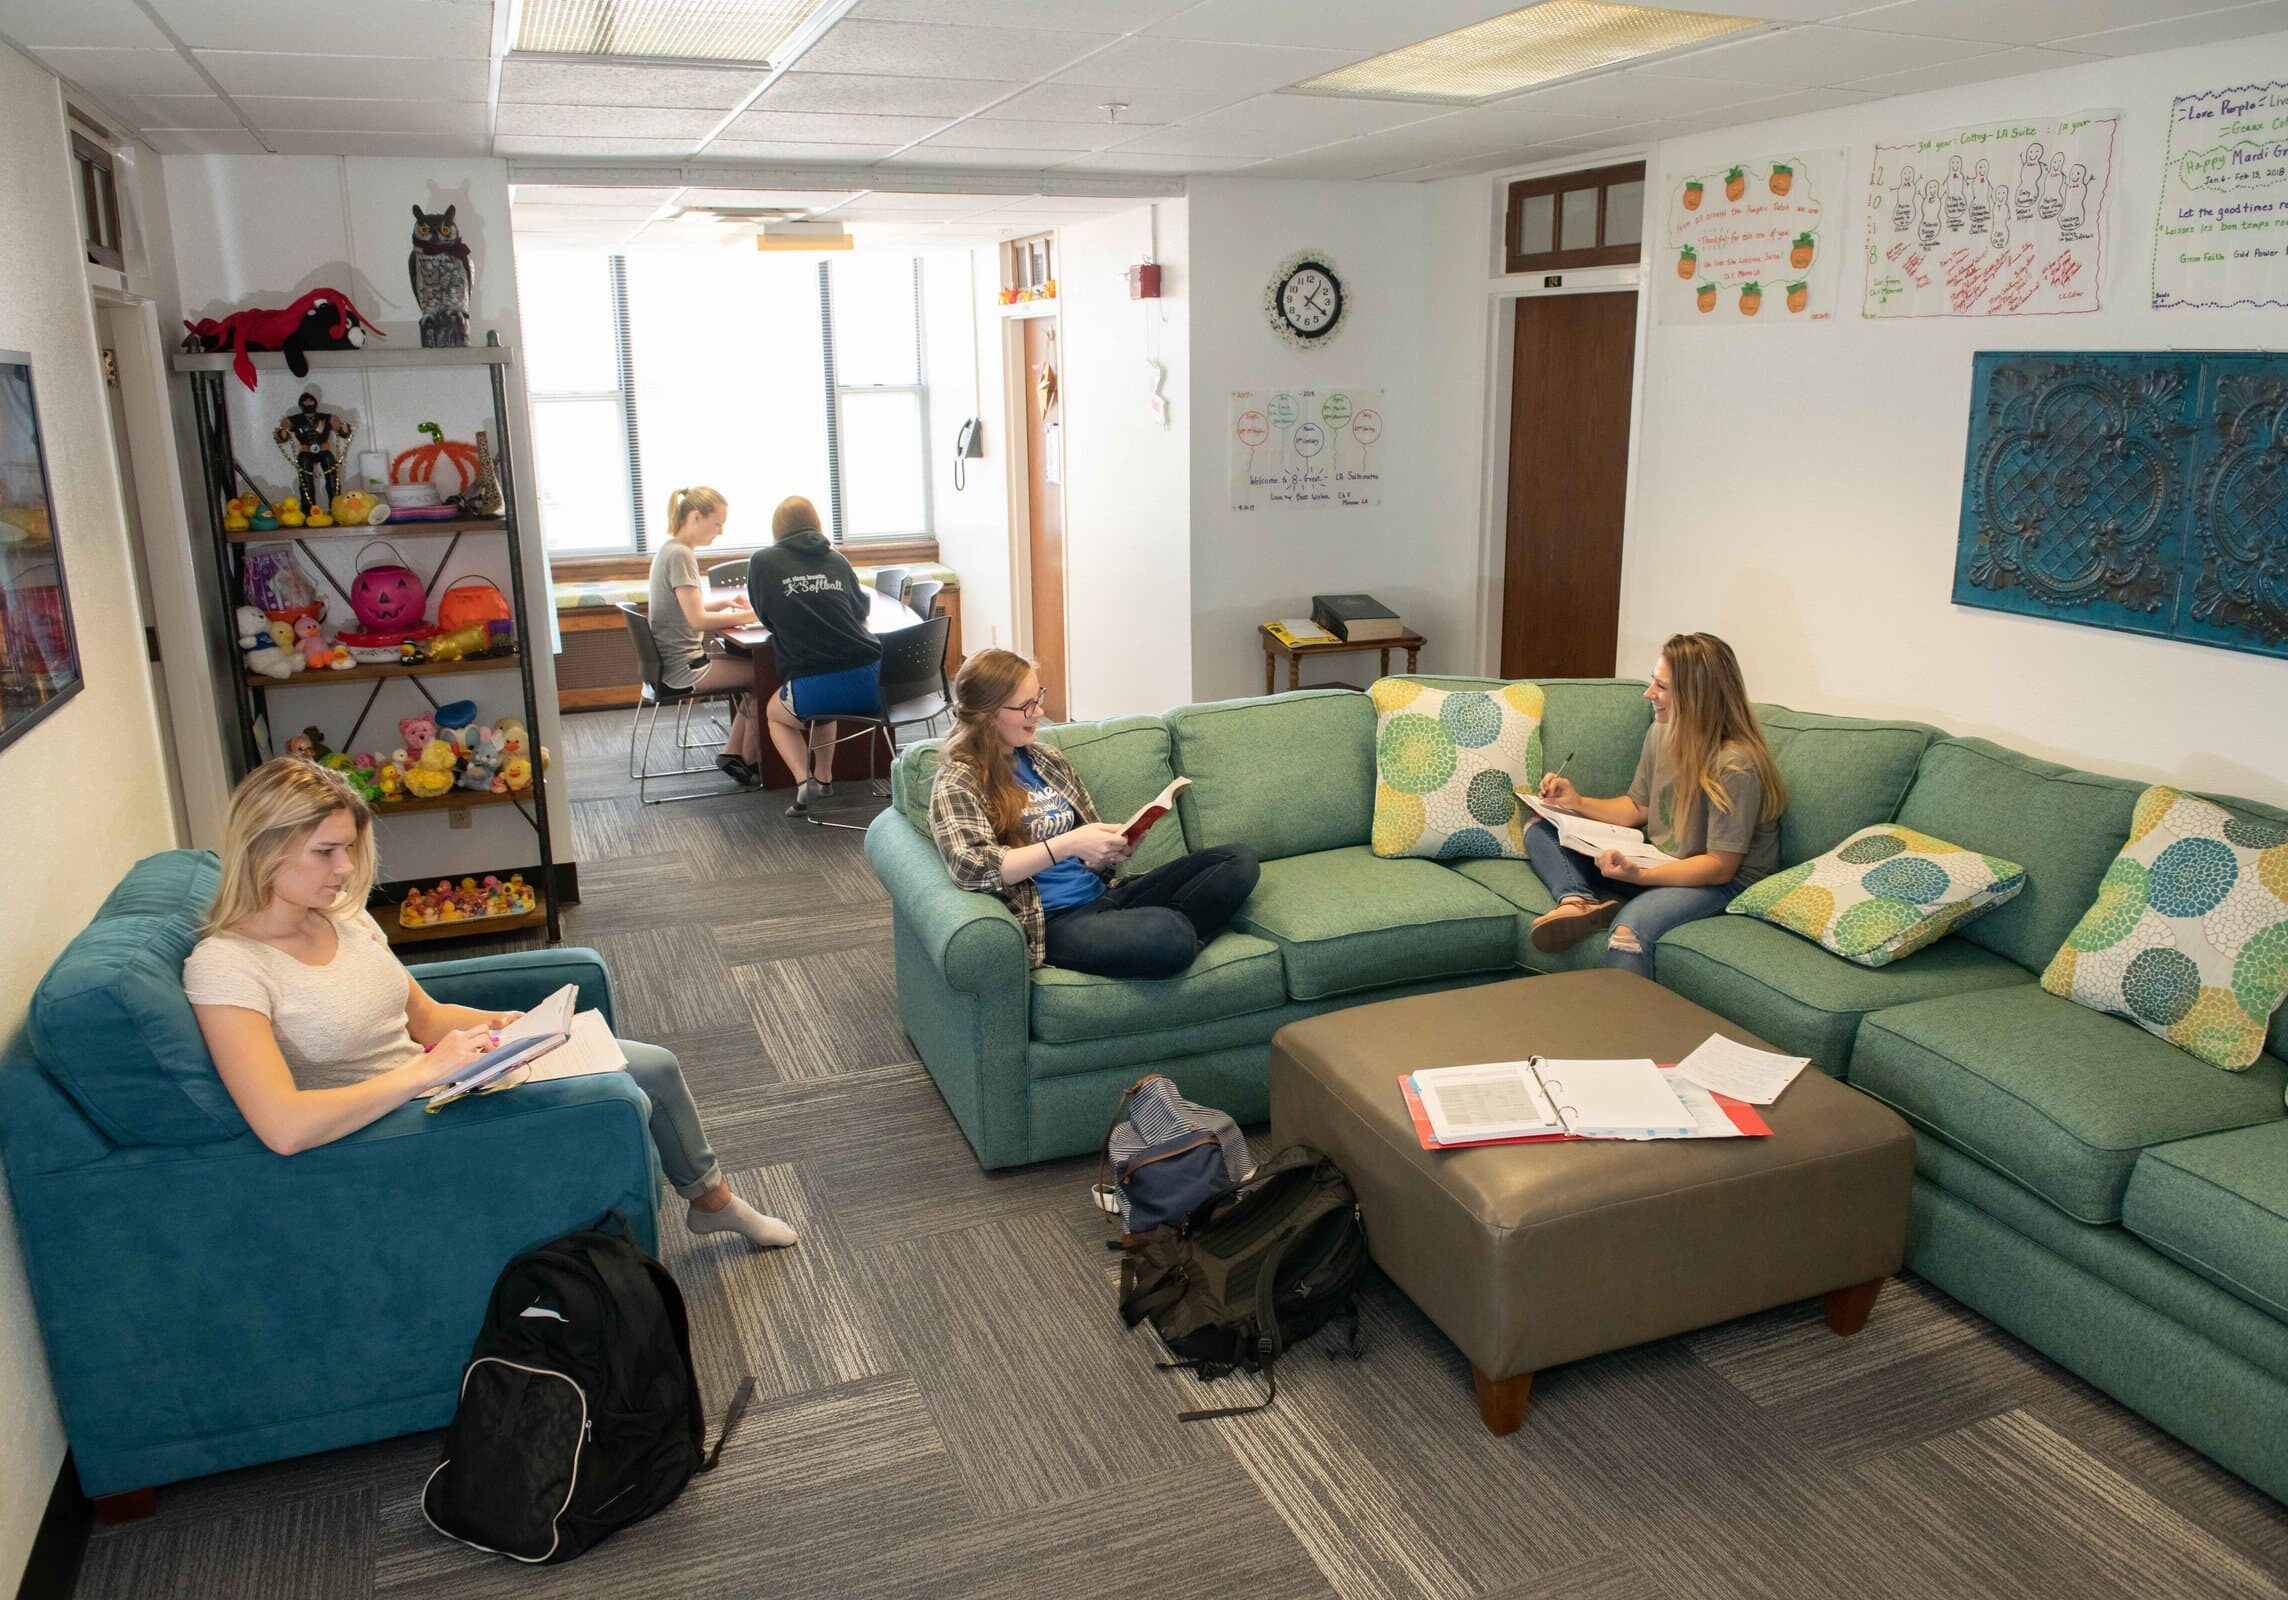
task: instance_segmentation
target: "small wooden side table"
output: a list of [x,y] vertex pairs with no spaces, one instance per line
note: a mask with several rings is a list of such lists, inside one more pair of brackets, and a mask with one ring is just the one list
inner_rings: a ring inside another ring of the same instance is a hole
[[1392,638],[1353,642],[1337,639],[1320,642],[1289,644],[1276,637],[1267,625],[1259,624],[1258,630],[1264,652],[1266,694],[1277,693],[1276,662],[1283,657],[1288,663],[1288,689],[1300,689],[1300,666],[1302,659],[1378,650],[1380,658],[1379,676],[1389,676],[1391,652],[1395,649],[1404,649],[1407,657],[1406,670],[1410,675],[1416,671],[1419,653],[1427,642],[1423,636],[1410,631]]

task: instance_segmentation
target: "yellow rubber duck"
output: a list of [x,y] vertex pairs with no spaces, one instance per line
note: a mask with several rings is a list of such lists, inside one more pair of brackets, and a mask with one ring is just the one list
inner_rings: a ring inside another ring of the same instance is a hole
[[250,529],[249,512],[239,497],[233,497],[226,502],[223,525],[226,532],[242,532]]
[[329,528],[335,525],[335,520],[324,507],[310,511],[306,518],[306,526],[313,529]]
[[306,526],[306,518],[297,497],[288,496],[277,503],[277,518],[280,526],[291,528]]

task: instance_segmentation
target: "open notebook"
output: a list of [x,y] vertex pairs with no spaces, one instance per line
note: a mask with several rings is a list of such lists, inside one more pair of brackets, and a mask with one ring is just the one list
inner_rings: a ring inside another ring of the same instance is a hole
[[1423,1148],[1436,1150],[1489,1144],[1571,1139],[1632,1140],[1713,1138],[1769,1134],[1769,1126],[1752,1110],[1648,1060],[1559,1060],[1535,1057],[1524,1061],[1425,1069],[1400,1079],[1400,1087]]
[[574,1013],[578,990],[567,984],[500,1032],[500,1043],[429,1093],[426,1109],[433,1112],[467,1095],[511,1087],[517,1083],[617,1070],[626,1067],[626,1059],[599,1010]]
[[1641,867],[1657,866],[1676,859],[1649,842],[1640,829],[1602,822],[1548,805],[1529,789],[1516,790],[1519,800],[1557,830],[1560,843],[1567,849],[1593,857],[1607,849],[1616,849],[1633,865]]

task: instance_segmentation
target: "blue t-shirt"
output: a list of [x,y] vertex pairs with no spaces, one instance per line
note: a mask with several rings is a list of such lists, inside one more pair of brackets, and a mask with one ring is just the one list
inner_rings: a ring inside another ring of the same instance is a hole
[[[1079,813],[1069,800],[1051,790],[1032,764],[1028,751],[1018,750],[1015,760],[1016,776],[1030,794],[1024,813],[1024,825],[1031,842],[1044,842],[1079,825]],[[1080,860],[1067,857],[1035,876],[1033,880],[1038,889],[1045,914],[1084,905],[1104,893],[1104,881]]]

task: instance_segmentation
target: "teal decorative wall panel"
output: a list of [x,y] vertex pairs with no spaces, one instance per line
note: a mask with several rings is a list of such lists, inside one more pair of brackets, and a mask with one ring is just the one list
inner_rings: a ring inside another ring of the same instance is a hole
[[1976,356],[1953,599],[1956,603],[2288,657],[2288,354],[1985,352]]

